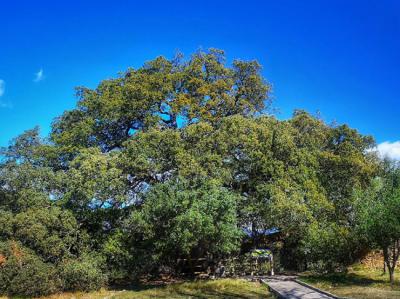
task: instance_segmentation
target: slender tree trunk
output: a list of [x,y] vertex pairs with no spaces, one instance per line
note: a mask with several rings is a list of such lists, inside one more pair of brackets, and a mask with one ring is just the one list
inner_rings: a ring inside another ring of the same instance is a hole
[[393,287],[394,283],[394,271],[396,267],[400,252],[400,240],[395,240],[392,244],[383,248],[383,251],[385,263],[389,273],[390,283]]
[[390,283],[392,287],[394,283],[394,268],[390,267],[388,267],[389,269],[389,271]]
[[[386,266],[389,272],[390,281],[392,284],[393,274],[392,272],[391,274],[391,270],[389,258],[389,250],[388,246],[383,248],[384,262],[384,266]],[[386,274],[386,271],[385,272]]]

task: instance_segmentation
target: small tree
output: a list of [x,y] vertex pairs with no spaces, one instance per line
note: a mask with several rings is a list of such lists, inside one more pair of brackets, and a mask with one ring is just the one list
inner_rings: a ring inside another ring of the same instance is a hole
[[400,253],[400,169],[396,163],[386,161],[384,164],[384,175],[376,180],[372,188],[365,193],[358,209],[358,218],[360,230],[369,242],[371,246],[378,246],[383,250],[384,258],[384,262],[388,270],[391,284],[394,284],[394,272]]

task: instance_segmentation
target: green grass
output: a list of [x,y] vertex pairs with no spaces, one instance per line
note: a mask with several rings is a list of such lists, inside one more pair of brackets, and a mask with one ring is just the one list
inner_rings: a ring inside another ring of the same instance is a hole
[[356,265],[348,269],[348,273],[340,273],[324,275],[316,275],[304,274],[300,276],[300,280],[319,288],[341,297],[360,299],[389,299],[400,298],[400,271],[395,272],[395,284],[392,288],[389,281],[388,274],[384,275],[383,276],[382,271],[368,269],[360,265]]
[[97,292],[85,293],[64,293],[41,298],[44,299],[65,299],[69,298],[80,299],[126,299],[135,298],[142,299],[159,298],[172,299],[195,298],[201,299],[206,298],[216,299],[225,298],[237,299],[244,298],[254,299],[259,298],[273,298],[265,286],[255,282],[250,282],[240,279],[222,279],[220,280],[187,282],[170,284],[165,286],[144,286],[133,288],[129,290],[102,290]]

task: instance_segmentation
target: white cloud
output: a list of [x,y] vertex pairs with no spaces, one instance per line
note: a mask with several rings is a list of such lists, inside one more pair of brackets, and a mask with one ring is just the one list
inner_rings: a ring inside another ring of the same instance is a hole
[[[4,80],[0,79],[0,98],[5,94],[5,92],[6,84]],[[8,101],[4,101],[0,99],[0,110],[2,108],[12,108],[12,103]]]
[[0,80],[0,96],[1,98],[4,94],[5,92],[5,81],[1,79]]
[[43,80],[44,78],[44,73],[42,67],[36,74],[35,72],[35,77],[33,81],[35,82],[39,82]]
[[389,142],[388,141],[378,144],[377,148],[376,149],[378,153],[381,158],[385,158],[386,157],[391,159],[400,161],[400,141],[393,142]]

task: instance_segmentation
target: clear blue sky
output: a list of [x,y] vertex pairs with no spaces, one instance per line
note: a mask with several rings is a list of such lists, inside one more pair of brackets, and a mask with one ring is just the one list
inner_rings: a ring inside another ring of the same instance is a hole
[[278,117],[287,119],[297,107],[312,112],[320,111],[326,121],[346,122],[366,134],[372,134],[378,142],[400,140],[400,1],[323,1],[169,1],[20,1],[2,0],[0,7],[0,145],[6,145],[11,138],[36,125],[40,125],[44,134],[48,133],[52,119],[75,105],[74,87],[80,85],[94,87],[102,79],[113,77],[130,66],[136,67],[158,55],[172,56],[176,50],[189,54],[199,48],[217,47],[225,50],[229,58],[256,59],[264,66],[263,73],[274,86],[275,107],[280,110]]

